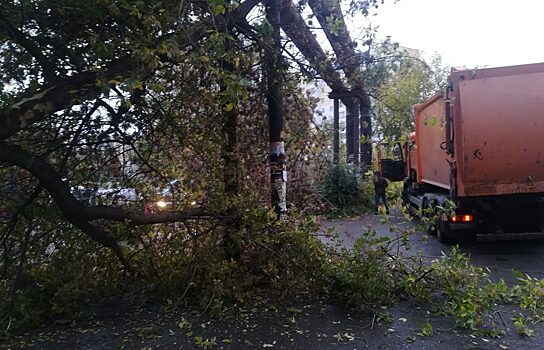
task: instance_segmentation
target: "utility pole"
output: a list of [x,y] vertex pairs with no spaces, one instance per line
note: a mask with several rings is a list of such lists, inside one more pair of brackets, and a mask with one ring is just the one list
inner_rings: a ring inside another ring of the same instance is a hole
[[281,56],[281,43],[280,20],[281,4],[280,0],[266,0],[265,4],[266,8],[266,17],[272,28],[271,36],[266,39],[266,43],[268,46],[265,56],[265,60],[267,79],[267,95],[269,126],[270,156],[269,160],[271,176],[271,201],[277,215],[280,220],[286,219],[287,215],[286,189],[287,177],[287,173],[285,163],[286,155],[284,143],[283,118],[283,97],[282,74],[283,66]]

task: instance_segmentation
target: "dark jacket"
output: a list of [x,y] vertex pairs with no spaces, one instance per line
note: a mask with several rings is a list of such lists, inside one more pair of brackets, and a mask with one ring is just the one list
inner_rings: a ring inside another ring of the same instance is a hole
[[388,185],[388,181],[383,177],[378,177],[374,179],[374,185],[375,193],[380,194],[385,194],[386,190],[386,188]]

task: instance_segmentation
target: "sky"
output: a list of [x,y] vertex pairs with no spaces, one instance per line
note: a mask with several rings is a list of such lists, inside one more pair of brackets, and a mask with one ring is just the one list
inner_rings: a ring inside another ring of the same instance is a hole
[[422,50],[427,57],[436,52],[442,56],[444,64],[448,66],[473,68],[480,67],[492,67],[530,63],[544,62],[544,1],[537,0],[400,0],[396,4],[391,0],[385,0],[386,4],[382,5],[377,11],[377,15],[368,18],[373,26],[379,26],[378,38],[384,38],[389,35],[402,46]]

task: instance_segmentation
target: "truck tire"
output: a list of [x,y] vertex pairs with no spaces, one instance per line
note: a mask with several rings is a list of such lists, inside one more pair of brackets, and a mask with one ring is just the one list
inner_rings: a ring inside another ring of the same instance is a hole
[[413,216],[413,214],[411,210],[411,205],[408,198],[408,192],[409,188],[407,182],[409,180],[405,179],[403,183],[403,188],[401,194],[402,204],[405,209],[406,207],[406,212],[411,216]]
[[449,226],[449,222],[438,219],[437,226],[436,234],[439,241],[439,242],[444,243],[450,243],[452,242],[452,238],[450,234]]
[[537,206],[537,221],[538,228],[540,232],[544,232],[544,198],[541,198]]
[[424,198],[422,204],[422,214],[425,218],[429,220],[434,221],[434,224],[430,223],[426,223],[426,233],[432,236],[438,235],[437,234],[437,219],[435,218],[430,214],[426,213],[427,209],[431,208],[430,207],[429,200],[426,198]]
[[405,178],[403,182],[403,188],[401,193],[401,197],[403,202],[405,205],[409,205],[410,203],[408,197],[409,191],[411,187],[412,182],[413,181],[408,178]]

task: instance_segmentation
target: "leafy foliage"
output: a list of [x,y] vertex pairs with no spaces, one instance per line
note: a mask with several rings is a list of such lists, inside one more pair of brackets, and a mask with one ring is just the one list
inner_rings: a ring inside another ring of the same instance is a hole
[[[77,313],[86,302],[122,292],[132,283],[149,283],[169,297],[178,295],[182,301],[212,310],[220,310],[222,302],[235,299],[274,271],[259,265],[247,266],[244,259],[254,260],[250,250],[263,251],[252,242],[274,228],[268,213],[269,183],[266,83],[261,60],[266,49],[250,27],[243,30],[233,26],[234,20],[245,18],[244,5],[251,9],[258,2],[238,2],[120,1],[31,1],[8,1],[0,3],[1,116],[0,177],[0,319],[10,330],[33,325],[51,317],[67,317]],[[290,199],[301,210],[314,206],[307,160],[319,145],[323,135],[309,127],[310,107],[299,87],[296,70],[284,76],[285,142],[292,155],[286,163],[293,181]],[[88,215],[88,210],[113,213],[116,218]],[[21,120],[19,102],[32,103]],[[169,205],[165,213],[157,209],[158,200]],[[265,20],[260,10],[256,22]],[[8,135],[5,126],[15,129]],[[40,169],[30,168],[39,162]]]
[[[395,256],[390,247],[410,244],[405,233],[392,240],[377,237],[372,230],[367,231],[352,250],[338,250],[325,245],[317,238],[317,222],[292,210],[290,222],[278,222],[268,207],[269,191],[265,80],[261,59],[267,52],[261,41],[272,31],[259,8],[257,19],[247,27],[239,24],[248,12],[238,12],[247,3],[218,1],[200,2],[156,1],[13,0],[0,3],[0,124],[0,323],[5,333],[17,332],[52,319],[77,317],[85,305],[135,289],[165,298],[172,305],[185,304],[216,315],[232,305],[249,301],[260,293],[282,297],[304,294],[337,300],[355,308],[372,308],[409,293],[430,300],[437,288],[445,294],[443,310],[455,318],[459,326],[476,330],[496,302],[513,300],[530,313],[526,319],[541,320],[542,283],[525,277],[512,290],[502,282],[492,283],[483,271],[475,267],[457,250],[429,265]],[[324,134],[309,127],[311,116],[308,102],[298,87],[300,75],[293,65],[282,70],[285,96],[285,141],[291,156],[287,166],[293,176],[292,201],[299,209],[314,209],[311,176],[315,170],[308,164],[323,145]],[[421,66],[395,59],[366,74],[379,93],[377,120],[379,135],[396,140],[412,125],[405,118],[412,103],[437,85]],[[328,171],[318,190],[324,199],[339,209],[368,205],[369,185],[355,169],[335,164]],[[143,214],[170,189],[170,211]],[[367,14],[380,1],[354,1],[351,8]],[[195,344],[203,349],[215,346],[217,339],[195,337]],[[521,316],[515,319],[520,332],[530,335]],[[328,18],[333,31],[340,30],[340,18]],[[180,327],[190,333],[190,325],[182,323]],[[177,193],[169,187],[177,179]],[[153,329],[141,329],[144,336]]]
[[[39,326],[44,320],[53,319],[63,319],[77,317],[85,308],[88,303],[104,298],[114,297],[122,291],[123,271],[119,269],[117,259],[106,248],[96,249],[95,244],[83,235],[66,231],[53,233],[64,237],[62,247],[49,246],[49,258],[39,257],[27,264],[26,269],[19,269],[17,278],[10,285],[8,280],[4,280],[0,292],[3,296],[1,304],[2,309],[6,311],[2,323],[6,332],[23,328],[33,328]],[[31,252],[35,255],[35,247]],[[88,253],[92,248],[93,254]]]
[[374,55],[369,58],[368,67],[365,75],[366,85],[370,87],[370,94],[374,99],[373,108],[375,128],[374,135],[381,140],[387,140],[393,143],[403,140],[409,132],[414,131],[413,110],[414,105],[421,103],[436,93],[445,89],[447,73],[441,62],[440,56],[435,56],[429,63],[422,59],[417,52],[401,48],[389,39],[373,48]]
[[352,166],[344,163],[338,164],[330,164],[323,177],[323,179],[317,186],[317,191],[328,205],[330,205],[332,210],[340,210],[340,212],[349,212],[355,210],[359,210],[371,207],[370,199],[371,195],[370,181],[365,181],[359,170]]
[[381,249],[383,245],[389,241],[388,237],[382,238],[376,237],[375,231],[366,229],[362,236],[356,242],[353,250],[342,250],[337,257],[335,257],[331,263],[331,292],[335,299],[341,301],[350,306],[363,309],[390,303],[395,298],[394,277],[393,279],[394,272],[387,263],[388,259],[387,250]]

